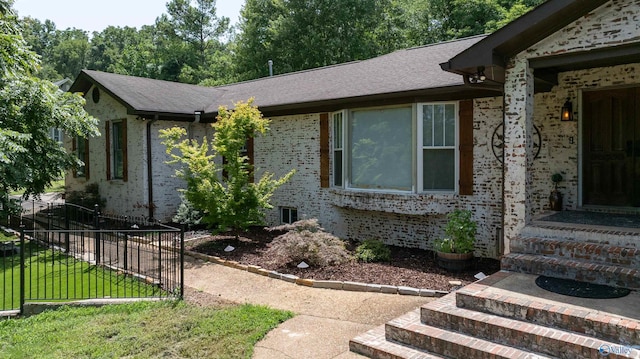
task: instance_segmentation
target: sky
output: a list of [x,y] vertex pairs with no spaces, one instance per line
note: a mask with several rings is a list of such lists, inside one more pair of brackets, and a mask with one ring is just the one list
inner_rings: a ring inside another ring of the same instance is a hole
[[[156,18],[166,11],[166,3],[170,0],[15,0],[14,7],[20,17],[30,16],[43,22],[47,19],[51,20],[56,24],[56,28],[62,30],[73,27],[91,32],[103,30],[110,25],[123,27],[128,26],[139,28],[143,25],[150,25],[154,23]],[[225,16],[230,18],[232,24],[237,23],[240,9],[244,2],[243,0],[216,0],[217,16]]]

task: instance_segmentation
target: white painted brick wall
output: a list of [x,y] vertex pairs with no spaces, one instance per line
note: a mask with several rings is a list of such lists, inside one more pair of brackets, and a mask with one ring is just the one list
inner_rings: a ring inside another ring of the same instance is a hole
[[[579,178],[578,168],[580,139],[578,130],[581,123],[581,94],[583,90],[603,89],[634,85],[640,86],[640,63],[633,64],[566,72],[559,74],[559,85],[554,87],[551,92],[536,94],[533,99],[533,123],[540,128],[542,136],[542,146],[539,158],[533,161],[530,169],[525,173],[508,171],[510,177],[507,181],[505,200],[508,204],[505,224],[507,239],[517,235],[528,219],[541,213],[548,209],[548,196],[553,186],[551,175],[557,172],[563,173],[564,180],[559,187],[564,196],[564,209],[576,209],[579,204],[578,182]],[[529,58],[589,50],[624,44],[637,43],[640,47],[640,0],[615,0],[610,1],[516,56],[508,70],[508,80],[505,86],[506,95],[522,101],[528,96],[525,90],[523,73],[519,67],[525,68]],[[576,114],[574,122],[562,123],[559,118],[561,108],[568,97],[572,101]],[[513,118],[526,118],[525,107],[516,105],[507,108],[506,112],[511,113]],[[522,142],[522,136],[512,133],[516,146]],[[512,156],[519,150],[508,149]],[[523,192],[527,194],[524,200],[520,197]],[[529,186],[522,185],[528,180]],[[513,211],[509,210],[518,207]]]
[[501,166],[491,150],[491,136],[494,130],[502,121],[501,98],[474,100],[474,196],[442,195],[394,194],[355,192],[334,188],[320,189],[320,169],[319,114],[271,118],[271,132],[265,137],[255,139],[255,165],[262,171],[267,170],[281,176],[293,168],[297,171],[291,181],[275,192],[273,199],[274,209],[270,211],[267,218],[269,225],[279,224],[279,208],[281,206],[298,208],[299,217],[318,218],[322,226],[343,239],[360,240],[375,238],[391,244],[428,249],[432,248],[433,240],[442,236],[442,228],[446,222],[445,214],[456,208],[471,209],[478,224],[478,241],[476,255],[495,257],[496,244],[495,240],[496,230],[501,226]]

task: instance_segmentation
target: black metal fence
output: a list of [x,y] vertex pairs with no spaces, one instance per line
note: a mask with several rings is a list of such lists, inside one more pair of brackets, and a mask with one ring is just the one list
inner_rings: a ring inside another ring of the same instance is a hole
[[141,218],[101,215],[96,207],[92,210],[70,204],[48,204],[27,216],[6,218],[4,225],[15,228],[21,226],[19,240],[3,243],[0,249],[0,289],[4,294],[0,295],[0,311],[17,310],[22,311],[25,302],[60,301],[111,298],[182,298],[184,286],[184,231]]

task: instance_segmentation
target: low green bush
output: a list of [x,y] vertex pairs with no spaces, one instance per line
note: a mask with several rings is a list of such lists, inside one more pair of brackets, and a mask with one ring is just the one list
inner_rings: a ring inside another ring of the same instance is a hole
[[378,240],[370,239],[364,241],[356,248],[355,255],[357,259],[363,262],[385,262],[389,261],[391,256],[391,252],[388,246]]

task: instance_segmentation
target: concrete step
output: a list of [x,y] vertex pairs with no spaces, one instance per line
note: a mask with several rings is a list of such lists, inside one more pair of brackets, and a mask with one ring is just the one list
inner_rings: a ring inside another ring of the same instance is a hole
[[471,336],[448,330],[422,324],[419,311],[415,310],[391,321],[385,325],[386,339],[408,345],[440,355],[452,358],[488,358],[517,359],[532,358],[547,358],[547,356],[530,352]]
[[502,270],[548,276],[558,278],[572,279],[574,280],[636,290],[640,289],[640,270],[635,268],[593,263],[586,261],[549,256],[531,254],[511,253],[504,256],[501,261],[501,266]]
[[546,256],[552,256],[565,259],[572,259],[617,266],[640,269],[640,249],[610,245],[598,243],[591,243],[560,238],[548,238],[536,236],[521,236],[511,241],[510,247],[512,253],[528,254],[540,254]]
[[[427,304],[421,307],[421,320],[425,325],[433,326],[501,344],[555,357],[572,358],[590,358],[599,356],[599,350],[605,342],[592,337],[522,321],[469,309],[456,307],[456,300],[455,296],[447,296],[436,301]],[[610,354],[610,358],[618,358],[617,354]]]
[[[494,287],[489,283],[481,281],[464,287],[456,292],[456,306],[469,311],[475,311],[526,322],[541,326],[560,329],[597,338],[604,344],[627,345],[638,345],[640,341],[640,319],[636,319],[639,309],[635,308],[617,308],[617,306],[631,306],[640,301],[639,293],[632,293],[627,299],[610,302],[604,302],[600,300],[585,300],[581,303],[578,298],[574,298],[563,296],[565,300],[576,300],[571,303],[579,303],[586,305],[597,303],[606,308],[608,307],[629,315],[634,315],[633,318],[599,310],[543,298],[539,296],[528,295]],[[523,280],[520,280],[525,285],[529,284]],[[506,272],[497,273],[504,276]]]
[[443,357],[433,355],[412,347],[386,340],[385,335],[385,326],[383,325],[373,329],[354,338],[349,343],[350,351],[375,359],[443,359]]

